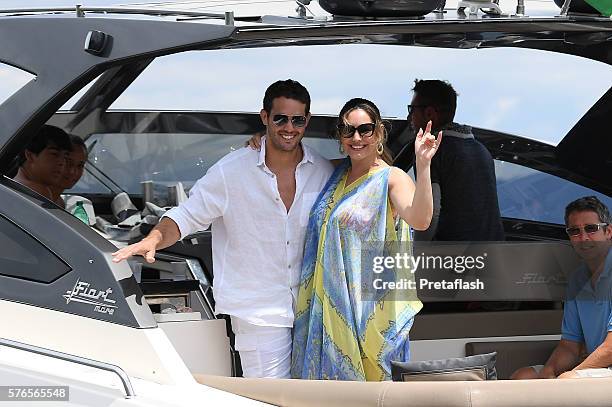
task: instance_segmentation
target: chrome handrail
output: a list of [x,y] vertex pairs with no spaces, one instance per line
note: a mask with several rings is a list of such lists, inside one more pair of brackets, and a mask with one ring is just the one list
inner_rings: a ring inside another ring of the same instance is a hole
[[0,345],[34,353],[63,360],[115,373],[120,379],[124,387],[126,394],[126,398],[131,398],[135,396],[135,393],[131,384],[129,377],[121,367],[108,363],[94,360],[53,350],[33,345],[23,343],[3,338],[0,338]]
[[65,13],[76,12],[78,16],[82,16],[86,13],[121,14],[137,14],[155,16],[174,16],[197,17],[203,17],[215,19],[226,19],[226,13],[218,13],[204,12],[189,10],[182,10],[146,8],[122,7],[91,7],[80,6],[76,7],[39,7],[4,9],[0,9],[0,14],[21,14],[44,13]]

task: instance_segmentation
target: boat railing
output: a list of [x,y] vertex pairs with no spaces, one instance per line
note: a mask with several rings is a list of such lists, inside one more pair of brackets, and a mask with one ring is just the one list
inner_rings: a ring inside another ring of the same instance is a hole
[[127,375],[123,369],[118,366],[108,363],[82,357],[49,349],[3,338],[0,338],[0,345],[9,347],[41,355],[79,364],[115,373],[120,379],[125,390],[126,398],[131,398],[135,396],[135,393],[128,375]]
[[0,15],[14,16],[44,14],[59,14],[76,12],[77,17],[85,17],[86,13],[107,15],[111,14],[136,15],[164,17],[176,17],[179,19],[220,19],[225,20],[225,25],[234,25],[234,13],[230,11],[222,13],[203,12],[195,10],[180,10],[157,8],[116,7],[87,7],[79,5],[73,7],[40,7],[0,9]]

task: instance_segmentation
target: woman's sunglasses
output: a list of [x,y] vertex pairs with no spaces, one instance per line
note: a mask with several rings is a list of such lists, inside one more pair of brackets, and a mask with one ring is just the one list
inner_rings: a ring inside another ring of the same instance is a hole
[[293,126],[298,128],[305,127],[307,119],[305,116],[290,116],[282,114],[277,114],[272,117],[272,122],[277,126],[282,126],[288,123],[290,119]]
[[586,224],[583,228],[579,227],[570,227],[565,229],[567,234],[570,236],[576,236],[580,235],[582,229],[583,230],[588,234],[592,234],[595,233],[601,229],[602,228],[608,225],[607,223],[597,223],[595,224]]
[[342,123],[338,125],[338,131],[342,138],[352,138],[356,130],[360,136],[360,137],[365,138],[370,137],[373,135],[376,125],[373,123],[365,123],[355,127],[354,126]]

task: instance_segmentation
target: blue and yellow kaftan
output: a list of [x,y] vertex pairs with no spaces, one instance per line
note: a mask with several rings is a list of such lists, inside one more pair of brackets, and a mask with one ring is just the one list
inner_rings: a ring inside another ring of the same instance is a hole
[[372,283],[371,263],[374,256],[393,256],[400,248],[399,242],[409,240],[408,227],[400,227],[400,240],[396,231],[388,193],[388,181],[391,167],[384,167],[372,170],[348,186],[345,185],[350,163],[348,159],[337,168],[312,208],[308,225],[295,321],[291,372],[293,378],[378,381],[390,379],[390,360],[409,360],[409,333],[415,314],[423,307],[415,292],[394,299],[391,292],[377,292],[375,300],[367,300],[366,287]]

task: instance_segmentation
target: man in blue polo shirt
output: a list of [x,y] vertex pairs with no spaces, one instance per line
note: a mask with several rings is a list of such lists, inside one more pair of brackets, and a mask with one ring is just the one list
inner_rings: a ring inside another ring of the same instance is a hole
[[[591,196],[578,199],[567,206],[565,216],[566,228],[571,244],[585,263],[576,272],[569,281],[563,317],[561,340],[544,366],[533,366],[519,369],[512,375],[511,379],[556,378],[612,377],[612,289],[612,221],[608,208],[595,197]],[[581,360],[583,349],[588,353],[585,359]]]

